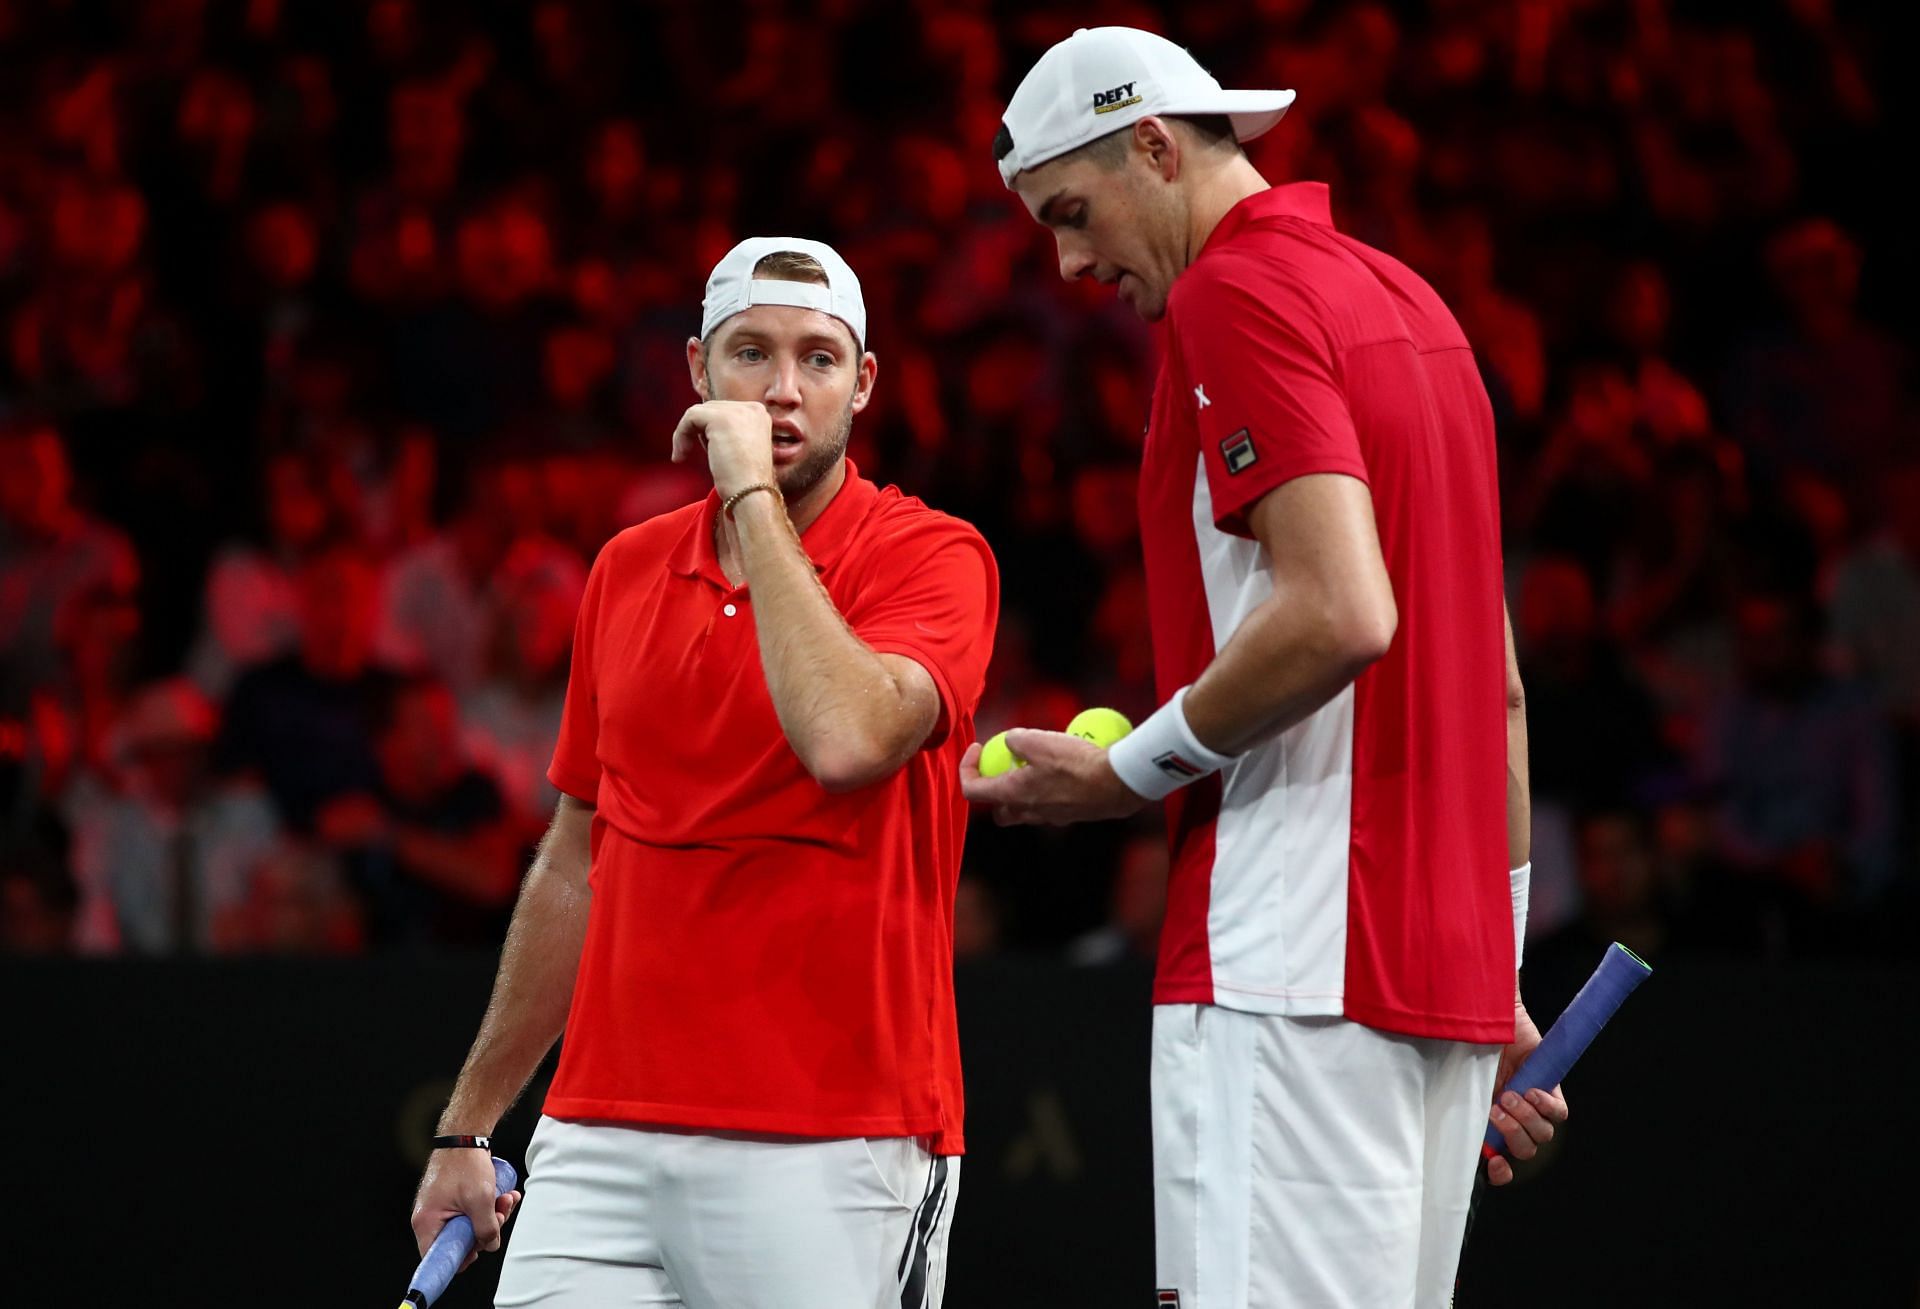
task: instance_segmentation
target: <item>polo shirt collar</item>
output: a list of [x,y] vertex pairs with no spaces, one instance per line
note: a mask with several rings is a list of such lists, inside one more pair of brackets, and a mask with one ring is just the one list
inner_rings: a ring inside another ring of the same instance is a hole
[[[880,491],[876,484],[861,477],[853,460],[848,458],[844,483],[823,511],[801,536],[802,545],[818,571],[825,572],[844,554]],[[703,578],[725,590],[731,586],[720,566],[715,541],[715,523],[721,505],[717,491],[712,491],[669,556],[668,569],[678,575]]]
[[1246,197],[1233,206],[1217,225],[1202,247],[1202,253],[1217,244],[1226,242],[1249,226],[1265,219],[1295,218],[1329,228],[1333,226],[1328,185],[1320,182],[1296,182],[1274,186]]

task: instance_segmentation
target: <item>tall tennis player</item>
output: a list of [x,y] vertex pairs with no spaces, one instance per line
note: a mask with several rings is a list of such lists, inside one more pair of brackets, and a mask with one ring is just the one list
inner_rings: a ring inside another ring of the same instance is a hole
[[[1109,752],[1059,733],[1015,732],[1007,744],[1031,766],[987,780],[963,760],[966,792],[1006,821],[1057,823],[1118,816],[1164,800],[1174,858],[1156,978],[1152,1081],[1158,1303],[1190,1309],[1447,1305],[1497,1072],[1539,1041],[1515,986],[1527,871],[1524,713],[1504,617],[1493,419],[1468,343],[1439,297],[1407,267],[1335,230],[1323,184],[1268,185],[1239,146],[1281,120],[1292,91],[1225,91],[1185,50],[1148,32],[1084,29],[1043,54],[1010,101],[995,148],[1001,178],[1056,240],[1062,278],[1094,277],[1165,334],[1138,496],[1161,709]],[[1557,1089],[1492,1107],[1513,1154],[1527,1157],[1567,1113]]]

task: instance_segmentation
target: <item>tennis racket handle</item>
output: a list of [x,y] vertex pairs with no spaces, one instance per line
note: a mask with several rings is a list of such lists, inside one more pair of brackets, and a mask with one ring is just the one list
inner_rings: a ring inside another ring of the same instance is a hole
[[[443,1226],[416,1269],[403,1304],[426,1309],[444,1292],[472,1249],[474,1242],[474,1232],[470,1219],[463,1214],[455,1216]],[[506,1161],[494,1156],[492,1160],[496,1183],[496,1195],[504,1194],[514,1189],[518,1182],[517,1171]]]
[[[1550,1088],[1560,1083],[1631,992],[1650,974],[1650,967],[1618,942],[1610,946],[1598,967],[1529,1056],[1501,1089],[1524,1095],[1529,1090]],[[1497,1127],[1488,1126],[1482,1154],[1488,1157],[1503,1150],[1505,1142]]]

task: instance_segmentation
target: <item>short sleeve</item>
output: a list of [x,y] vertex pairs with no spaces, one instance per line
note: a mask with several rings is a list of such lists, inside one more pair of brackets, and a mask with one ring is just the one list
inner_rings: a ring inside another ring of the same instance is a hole
[[1344,389],[1324,306],[1307,288],[1279,275],[1264,261],[1216,257],[1196,265],[1177,285],[1168,318],[1174,359],[1193,406],[1216,524],[1222,531],[1248,537],[1247,512],[1263,495],[1299,477],[1328,472],[1367,480],[1367,471]]
[[976,530],[958,520],[943,518],[921,538],[895,542],[874,552],[875,565],[845,615],[855,634],[874,651],[911,657],[929,671],[941,698],[941,715],[925,747],[942,745],[958,721],[971,719],[983,694],[996,628],[999,603],[998,570],[989,548]]
[[547,778],[556,788],[590,806],[597,805],[601,769],[597,749],[599,719],[596,662],[598,620],[612,546],[602,550],[590,573],[576,620],[568,683],[560,727]]

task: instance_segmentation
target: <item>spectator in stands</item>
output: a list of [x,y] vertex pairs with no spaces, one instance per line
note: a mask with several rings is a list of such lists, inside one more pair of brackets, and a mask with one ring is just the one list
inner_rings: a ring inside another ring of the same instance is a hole
[[303,564],[296,581],[301,636],[297,652],[248,671],[237,681],[228,706],[215,760],[224,772],[255,774],[271,795],[283,820],[297,833],[312,833],[323,808],[344,796],[375,793],[381,778],[374,745],[376,719],[391,683],[391,675],[374,664],[372,646],[378,580],[374,565],[350,546],[336,544]]
[[1920,463],[1910,463],[1881,478],[1877,498],[1881,507],[1876,527],[1837,568],[1830,599],[1830,629],[1847,666],[1863,678],[1909,733],[1920,732]]
[[47,769],[44,779],[47,795],[53,796],[78,777],[89,776],[110,781],[117,777],[119,765],[112,748],[112,732],[132,697],[140,657],[141,615],[132,598],[107,586],[94,586],[73,596],[63,607],[56,634],[63,665],[55,679],[34,690],[27,721],[37,731]]
[[377,648],[385,665],[408,673],[432,673],[462,694],[478,684],[484,672],[489,641],[496,626],[497,597],[491,582],[512,552],[520,552],[522,569],[544,566],[559,570],[579,567],[578,558],[564,545],[545,537],[540,492],[531,468],[523,463],[501,462],[477,471],[468,501],[454,521],[433,538],[397,556],[387,571],[381,595]]
[[72,474],[64,441],[52,423],[29,419],[0,424],[0,671],[10,692],[55,682],[62,668],[57,634],[76,601],[91,594],[131,597],[138,579],[138,565],[130,544],[122,532],[86,512],[74,502]]
[[1652,467],[1649,453],[1637,436],[1637,395],[1622,370],[1612,365],[1591,364],[1576,370],[1564,407],[1541,454],[1527,470],[1506,512],[1537,547],[1576,557],[1591,577],[1606,576],[1634,521],[1634,510],[1651,493]]
[[1862,688],[1835,680],[1818,666],[1818,619],[1810,598],[1753,592],[1737,606],[1740,684],[1711,721],[1697,766],[1704,780],[1720,790],[1718,846],[1721,857],[1751,876],[1783,883],[1814,907],[1867,903],[1886,888],[1894,872],[1894,777],[1888,728]]
[[367,906],[369,936],[374,945],[429,942],[481,946],[499,941],[519,882],[521,847],[495,783],[467,761],[460,744],[456,702],[445,684],[422,677],[397,681],[382,704],[375,731],[380,780],[371,791],[339,796],[320,811],[316,827],[325,844],[345,854],[348,875]]
[[1704,395],[1670,358],[1671,289],[1659,264],[1645,258],[1634,258],[1619,268],[1606,295],[1607,348],[1626,371],[1636,393],[1638,425],[1658,450],[1705,438],[1709,430],[1709,411]]
[[194,679],[207,694],[222,699],[240,672],[291,654],[299,642],[298,573],[313,552],[339,534],[338,518],[323,485],[324,473],[317,459],[287,453],[268,461],[265,477],[265,545],[234,543],[214,559],[205,587],[201,634],[189,662]]
[[313,847],[284,843],[254,867],[243,901],[229,907],[213,924],[213,948],[222,953],[262,953],[308,955],[356,954],[365,947],[361,907],[347,890],[336,859]]
[[1775,292],[1788,314],[1785,325],[1750,341],[1737,356],[1726,387],[1729,428],[1756,463],[1774,478],[1799,471],[1817,474],[1841,488],[1856,509],[1871,509],[1874,477],[1910,450],[1915,413],[1912,349],[1857,312],[1864,253],[1852,236],[1831,220],[1817,217],[1784,228],[1767,244],[1766,265]]
[[1668,946],[1670,926],[1647,820],[1637,809],[1609,805],[1580,814],[1574,825],[1580,907],[1578,917],[1564,928],[1527,947],[1525,963],[1529,969],[1545,967],[1575,975],[1583,968],[1590,970],[1611,942],[1618,941],[1646,959],[1658,961]]
[[125,406],[140,400],[177,396],[188,372],[177,350],[167,350],[149,274],[141,258],[150,210],[145,195],[132,183],[107,171],[92,173],[55,168],[37,180],[43,195],[42,220],[49,232],[44,259],[34,262],[38,285],[7,315],[6,354],[16,374],[43,396],[59,396],[76,408]]
[[524,542],[510,553],[493,582],[496,604],[492,611],[488,676],[462,699],[461,713],[469,756],[498,786],[522,844],[537,841],[551,819],[559,796],[546,777],[562,715],[575,619],[585,587],[586,569],[577,558],[547,550],[539,543]]
[[214,948],[214,922],[246,898],[251,874],[282,843],[280,825],[268,798],[257,787],[224,783],[210,774],[209,751],[217,729],[217,710],[190,682],[177,678],[145,687],[134,697],[113,732],[119,784],[108,788],[89,781],[76,787],[68,803],[74,838],[74,869],[84,892],[82,944],[91,950],[119,949],[139,954],[194,954]]
[[1603,629],[1590,580],[1577,563],[1563,557],[1543,556],[1530,563],[1524,572],[1514,613],[1515,639],[1526,686],[1531,780],[1536,807],[1551,802],[1578,809],[1625,801],[1664,761],[1653,701],[1632,674]]

